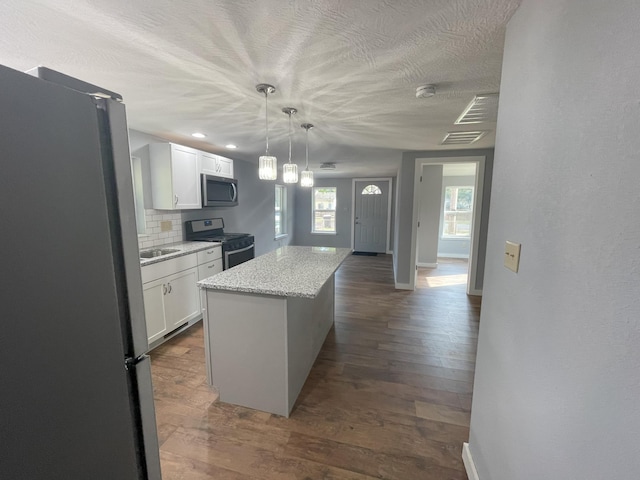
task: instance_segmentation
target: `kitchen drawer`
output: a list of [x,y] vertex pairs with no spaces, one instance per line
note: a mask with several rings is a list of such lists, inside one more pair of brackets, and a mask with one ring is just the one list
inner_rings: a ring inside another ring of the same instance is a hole
[[213,261],[203,264],[198,265],[198,281],[202,280],[216,274],[221,272],[223,269],[222,259],[220,258]]
[[198,265],[200,265],[222,258],[222,252],[221,245],[216,245],[216,246],[197,252],[197,261]]
[[196,254],[192,252],[192,254],[170,259],[149,265],[142,266],[141,270],[142,280],[143,284],[165,277],[190,268],[196,267],[198,263]]

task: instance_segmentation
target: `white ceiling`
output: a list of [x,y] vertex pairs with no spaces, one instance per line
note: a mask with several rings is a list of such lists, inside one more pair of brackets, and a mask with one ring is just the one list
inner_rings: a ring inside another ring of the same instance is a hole
[[[287,117],[279,110],[288,105],[296,108],[293,160],[304,164],[304,131],[298,126],[307,121],[317,126],[309,133],[311,168],[325,162],[337,162],[336,170],[322,176],[394,175],[403,151],[453,149],[439,145],[447,132],[483,129],[491,132],[470,147],[492,147],[495,139],[495,123],[467,126],[452,124],[476,94],[499,91],[505,24],[521,0],[155,0],[3,0],[0,5],[0,63],[22,71],[41,64],[124,95],[130,127],[195,147],[254,162],[264,150],[264,98],[254,90],[257,83],[272,83],[278,91],[269,98],[271,150],[283,164],[287,154]],[[416,99],[415,87],[427,83],[437,84],[437,95],[429,99]],[[195,130],[209,135],[203,142],[189,136]],[[230,142],[240,147],[231,153],[223,147]]]

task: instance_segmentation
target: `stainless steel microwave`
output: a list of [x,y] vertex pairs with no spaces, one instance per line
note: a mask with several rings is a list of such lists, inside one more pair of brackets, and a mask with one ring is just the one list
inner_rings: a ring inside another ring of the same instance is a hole
[[202,203],[203,207],[223,206],[238,206],[238,195],[237,180],[233,179],[202,174]]

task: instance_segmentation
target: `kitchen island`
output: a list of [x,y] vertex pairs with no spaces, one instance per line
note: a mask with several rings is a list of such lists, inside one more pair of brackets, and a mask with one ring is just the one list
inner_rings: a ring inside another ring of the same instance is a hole
[[204,320],[206,361],[209,384],[218,389],[221,401],[244,406],[288,417],[334,320],[334,273],[352,251],[347,248],[311,247],[288,247],[281,248],[199,282],[201,289]]

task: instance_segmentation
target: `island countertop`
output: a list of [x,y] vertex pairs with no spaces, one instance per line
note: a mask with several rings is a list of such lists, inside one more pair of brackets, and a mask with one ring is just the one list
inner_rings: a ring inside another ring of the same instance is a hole
[[197,283],[202,289],[231,291],[287,297],[293,297],[314,298],[331,275],[336,271],[351,252],[350,248],[316,247],[286,246],[265,254],[208,278]]

